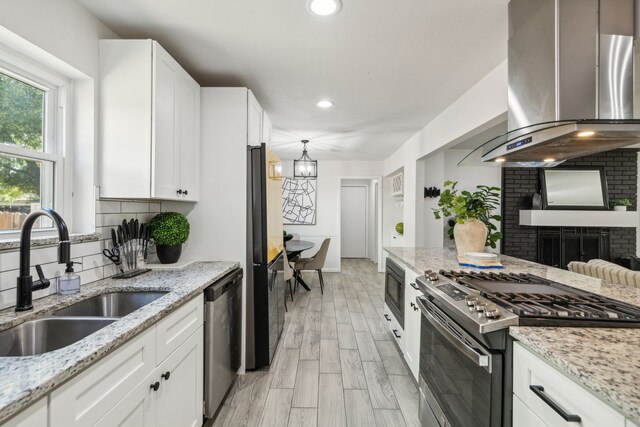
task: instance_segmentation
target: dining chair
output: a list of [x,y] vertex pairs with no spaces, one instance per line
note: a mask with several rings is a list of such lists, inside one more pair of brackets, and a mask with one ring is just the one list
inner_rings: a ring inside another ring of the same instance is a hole
[[[284,281],[288,284],[290,292],[291,300],[293,302],[293,293],[291,280],[294,274],[291,266],[288,260],[286,250],[282,251],[283,257],[283,269]],[[285,310],[288,311],[287,307],[286,298],[285,296]]]
[[318,274],[322,295],[324,286],[322,271],[326,258],[331,238],[326,238],[322,243],[320,248],[314,256],[310,258],[300,258],[295,262],[294,269],[298,275],[301,271],[310,270],[314,270],[318,272]]

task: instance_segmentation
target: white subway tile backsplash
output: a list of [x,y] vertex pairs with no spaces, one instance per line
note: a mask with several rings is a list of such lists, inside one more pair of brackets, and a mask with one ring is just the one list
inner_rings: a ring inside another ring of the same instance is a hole
[[123,200],[122,205],[121,212],[126,213],[136,213],[149,212],[149,203],[145,202],[124,202]]
[[153,217],[157,215],[157,213],[138,213],[136,216],[140,223],[144,223],[148,224],[151,220]]
[[93,255],[82,257],[82,270],[86,270],[96,268],[102,267],[106,264],[111,262],[101,253]]
[[[102,249],[111,247],[111,229],[122,223],[122,220],[134,218],[142,222],[148,223],[155,215],[161,211],[161,203],[151,202],[96,200],[96,232],[101,233],[102,239],[98,241],[87,242],[72,244],[71,249],[72,260],[83,264],[74,266],[74,270],[81,276],[81,284],[84,285],[119,273],[118,269],[102,254]],[[35,264],[41,265],[45,276],[51,280],[50,288],[34,292],[33,300],[57,293],[57,277],[63,274],[66,267],[57,263],[58,250],[57,246],[32,249],[30,258],[31,274],[36,278]],[[19,250],[0,252],[0,309],[14,306],[16,301],[16,282],[19,272]],[[150,252],[155,255],[155,248],[151,248]]]
[[100,268],[96,268],[82,271],[77,273],[81,276],[81,285],[97,281],[104,278],[104,270],[101,266]]
[[121,201],[109,201],[97,200],[96,203],[96,213],[118,213],[122,212],[121,207]]
[[103,242],[99,241],[94,241],[92,242],[88,242],[75,245],[71,245],[71,257],[74,258],[78,257],[82,257],[99,253],[101,253],[103,248]]

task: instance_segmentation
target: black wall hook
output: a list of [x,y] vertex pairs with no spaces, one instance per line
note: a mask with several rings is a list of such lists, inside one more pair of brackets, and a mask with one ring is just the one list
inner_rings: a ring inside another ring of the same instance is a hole
[[432,198],[439,197],[441,193],[441,189],[434,187],[428,187],[430,188],[425,187],[424,190],[424,198]]

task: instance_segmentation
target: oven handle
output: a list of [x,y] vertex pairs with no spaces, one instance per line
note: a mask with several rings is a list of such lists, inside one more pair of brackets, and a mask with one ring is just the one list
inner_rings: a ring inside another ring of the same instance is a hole
[[441,333],[454,346],[478,366],[482,367],[490,373],[492,369],[492,355],[488,353],[479,354],[477,349],[471,347],[450,332],[446,326],[439,320],[430,313],[428,308],[424,304],[421,298],[415,299],[423,314],[433,327]]

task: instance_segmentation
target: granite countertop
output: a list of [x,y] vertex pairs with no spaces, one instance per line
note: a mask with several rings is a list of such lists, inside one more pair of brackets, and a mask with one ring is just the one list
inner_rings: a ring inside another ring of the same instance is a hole
[[69,296],[54,295],[34,301],[34,310],[26,313],[15,313],[12,308],[0,311],[0,330],[4,330],[17,324],[47,315],[58,309],[90,297],[112,291],[168,291],[168,294],[158,299],[81,340],[67,347],[41,355],[21,357],[0,357],[0,423],[48,393],[63,382],[76,375],[119,346],[169,313],[197,295],[212,283],[240,265],[236,262],[199,262],[179,270],[163,270],[153,271],[134,278],[121,280],[107,279],[82,286],[80,293]]
[[[527,348],[567,375],[607,403],[634,423],[640,423],[640,350],[640,328],[633,329],[615,328],[562,328],[540,327],[510,327],[510,334]],[[499,255],[504,268],[496,271],[512,273],[529,273],[567,285],[635,305],[640,306],[640,289],[608,283],[603,280],[503,255]],[[384,247],[392,258],[401,262],[419,274],[424,274],[425,270],[476,270],[468,267],[460,267],[456,258],[456,253],[451,249],[429,248]]]
[[[56,232],[55,235],[41,236],[35,235],[31,237],[31,248],[57,245],[60,241]],[[94,241],[98,241],[101,237],[100,233],[84,233],[82,234],[71,234],[69,237],[69,241],[74,244]],[[0,251],[5,251],[20,249],[20,239],[17,238],[0,240]]]

